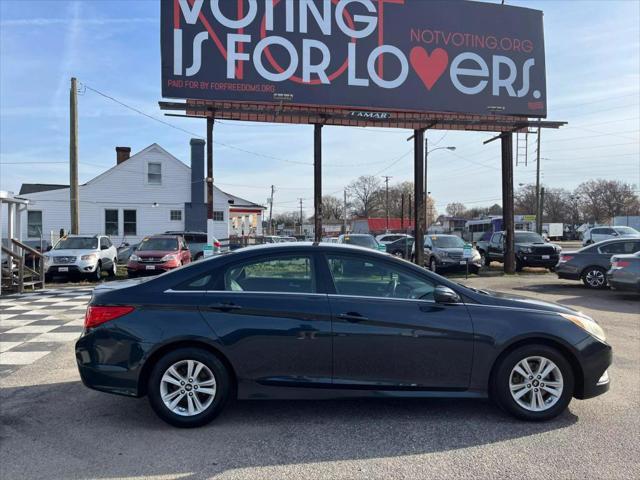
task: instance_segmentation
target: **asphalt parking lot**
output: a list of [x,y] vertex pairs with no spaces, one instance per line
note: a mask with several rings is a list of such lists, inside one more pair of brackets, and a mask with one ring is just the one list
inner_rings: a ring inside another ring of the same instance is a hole
[[75,365],[72,340],[62,343],[46,355],[1,377],[0,406],[2,421],[0,456],[0,479],[35,478],[188,478],[258,479],[319,478],[496,478],[587,478],[640,479],[640,297],[607,291],[588,291],[578,282],[558,281],[554,274],[528,274],[511,277],[477,277],[464,281],[472,286],[510,292],[565,304],[595,317],[603,326],[614,349],[614,364],[610,370],[612,388],[606,395],[587,401],[573,400],[567,412],[551,422],[539,424],[515,421],[484,401],[456,400],[369,400],[285,402],[235,402],[211,425],[193,431],[170,428],[153,414],[146,400],[124,398],[91,391],[81,385]]

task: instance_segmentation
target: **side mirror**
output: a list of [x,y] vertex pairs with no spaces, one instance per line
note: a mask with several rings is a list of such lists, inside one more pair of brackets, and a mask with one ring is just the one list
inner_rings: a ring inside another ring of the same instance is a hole
[[52,250],[52,246],[50,245],[46,247],[46,250],[47,252]]
[[456,303],[460,303],[461,299],[459,295],[454,291],[450,288],[445,286],[440,285],[435,288],[434,293],[434,299],[436,303],[449,304]]
[[108,250],[106,249],[110,248],[105,245],[101,245],[100,249],[103,250]]

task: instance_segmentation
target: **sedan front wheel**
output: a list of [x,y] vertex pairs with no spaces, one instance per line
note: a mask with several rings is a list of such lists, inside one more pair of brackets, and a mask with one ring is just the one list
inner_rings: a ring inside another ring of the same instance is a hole
[[589,268],[583,273],[582,278],[584,285],[589,288],[596,289],[601,289],[607,287],[606,271],[598,266]]
[[510,353],[500,362],[493,376],[492,395],[497,404],[509,413],[524,420],[543,421],[556,417],[566,409],[573,395],[574,385],[574,377],[572,368],[563,355],[554,348],[544,345],[526,345],[516,349]]

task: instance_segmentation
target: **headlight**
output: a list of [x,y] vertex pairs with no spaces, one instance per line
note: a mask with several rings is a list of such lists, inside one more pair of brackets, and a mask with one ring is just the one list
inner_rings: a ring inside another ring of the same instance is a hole
[[521,250],[522,253],[526,253],[528,254],[532,253],[532,249],[529,247],[523,247]]
[[177,256],[174,254],[168,254],[163,257],[162,257],[161,261],[166,262],[166,261],[177,260]]
[[136,262],[141,260],[142,259],[138,256],[134,254],[131,254],[129,258],[130,261],[134,261]]
[[449,255],[449,253],[445,251],[440,251],[442,252],[437,252],[443,257],[448,257]]
[[51,263],[52,262],[52,258],[49,256],[45,255],[44,258],[44,263],[47,264]]
[[81,256],[81,260],[84,261],[90,261],[98,259],[96,254],[87,254],[89,255],[85,255]]
[[560,315],[566,319],[572,322],[599,340],[603,342],[607,339],[604,331],[593,319],[585,316],[566,314],[561,313]]

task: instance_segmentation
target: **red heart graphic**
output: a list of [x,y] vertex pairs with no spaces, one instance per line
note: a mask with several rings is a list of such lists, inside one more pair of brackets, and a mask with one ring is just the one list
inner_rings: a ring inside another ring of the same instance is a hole
[[435,48],[430,56],[423,47],[417,46],[410,51],[410,61],[412,66],[429,91],[445,71],[448,65],[448,53],[442,48]]

